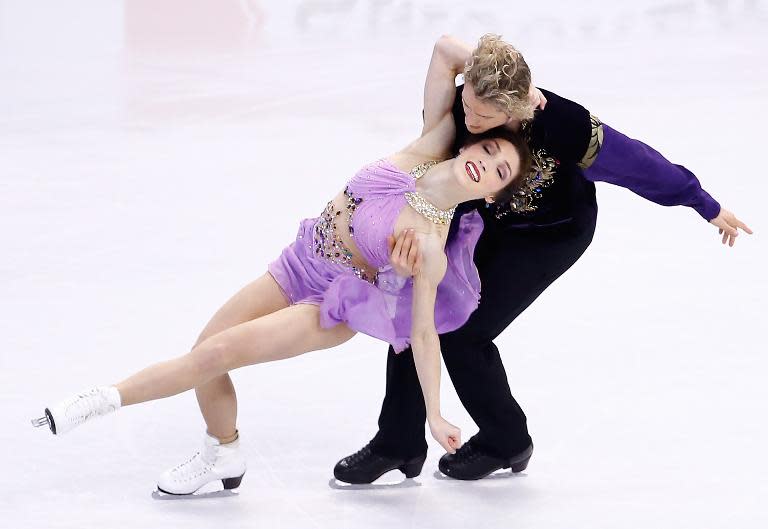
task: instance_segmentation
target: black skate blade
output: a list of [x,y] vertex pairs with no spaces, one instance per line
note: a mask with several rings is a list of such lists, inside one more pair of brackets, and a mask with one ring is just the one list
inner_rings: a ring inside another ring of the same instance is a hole
[[199,500],[211,498],[230,497],[236,497],[240,495],[235,491],[226,489],[220,490],[212,490],[205,492],[200,492],[206,487],[202,487],[193,493],[185,494],[181,494],[168,492],[157,486],[157,489],[152,492],[152,497],[156,500],[178,500],[182,501],[187,500]]

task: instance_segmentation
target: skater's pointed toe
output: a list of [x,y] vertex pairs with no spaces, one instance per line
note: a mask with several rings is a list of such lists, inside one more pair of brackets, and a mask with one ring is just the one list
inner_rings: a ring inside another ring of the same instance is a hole
[[58,403],[50,408],[45,408],[44,416],[31,420],[34,427],[48,426],[53,434],[61,435],[91,419],[115,411],[121,407],[121,397],[119,391],[113,386],[100,386],[79,393]]

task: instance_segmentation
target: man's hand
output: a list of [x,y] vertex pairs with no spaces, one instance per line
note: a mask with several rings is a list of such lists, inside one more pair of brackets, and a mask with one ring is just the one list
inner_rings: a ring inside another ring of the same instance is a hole
[[421,267],[422,259],[418,240],[413,229],[402,230],[397,239],[390,235],[388,238],[388,245],[390,253],[390,264],[398,275],[405,277],[410,277],[418,274]]
[[534,86],[531,86],[531,90],[529,92],[529,102],[536,108],[543,110],[546,106],[547,100],[539,89]]
[[711,220],[710,223],[711,223],[719,228],[719,232],[722,236],[722,243],[724,244],[728,243],[732,247],[735,243],[739,228],[749,234],[753,233],[749,227],[741,221],[731,212],[721,207],[721,210],[717,217]]

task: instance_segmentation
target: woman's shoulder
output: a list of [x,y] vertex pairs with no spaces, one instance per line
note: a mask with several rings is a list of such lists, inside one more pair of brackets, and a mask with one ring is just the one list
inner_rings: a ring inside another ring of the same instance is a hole
[[450,150],[450,145],[442,145],[438,148],[423,139],[431,133],[426,133],[428,134],[416,140],[400,151],[387,157],[393,164],[402,170],[407,172],[417,165],[429,160],[445,160],[452,157]]
[[417,165],[422,161],[418,156],[413,153],[404,150],[390,155],[383,159],[384,161],[400,171],[407,174]]
[[399,167],[389,158],[381,158],[362,167],[347,184],[347,188],[355,194],[375,196],[398,194],[411,190],[414,185],[414,179],[410,174]]

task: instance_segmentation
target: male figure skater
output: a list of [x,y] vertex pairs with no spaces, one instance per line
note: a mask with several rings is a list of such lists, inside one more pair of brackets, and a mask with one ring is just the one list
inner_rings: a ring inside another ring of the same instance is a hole
[[[599,181],[620,185],[657,204],[688,206],[719,229],[723,242],[733,246],[740,229],[752,234],[751,230],[703,190],[696,176],[684,167],[670,163],[654,149],[609,127],[579,104],[542,89],[547,104],[535,113],[529,94],[532,88],[530,71],[521,54],[497,36],[485,35],[474,50],[452,37],[442,36],[435,45],[426,80],[424,113],[439,113],[452,106],[459,146],[467,133],[478,133],[501,125],[523,133],[534,155],[535,167],[522,191],[508,204],[472,203],[464,206],[464,211],[478,207],[486,224],[474,257],[482,281],[481,304],[462,329],[440,336],[444,362],[461,401],[478,426],[480,431],[453,454],[442,455],[438,469],[448,477],[465,480],[478,480],[503,467],[518,472],[525,469],[534,449],[523,412],[511,393],[499,352],[493,340],[556,279],[575,263],[593,240],[597,211],[594,182]],[[338,480],[354,484],[370,483],[389,470],[423,465],[427,450],[424,427],[426,413],[411,350],[396,354],[390,346],[387,363],[386,391],[374,439],[359,451],[338,461],[333,473]],[[394,247],[392,261],[413,272],[417,251],[410,251],[407,240],[400,239]],[[455,87],[456,75],[464,73],[464,86]],[[561,327],[564,323],[552,320],[551,325]]]

